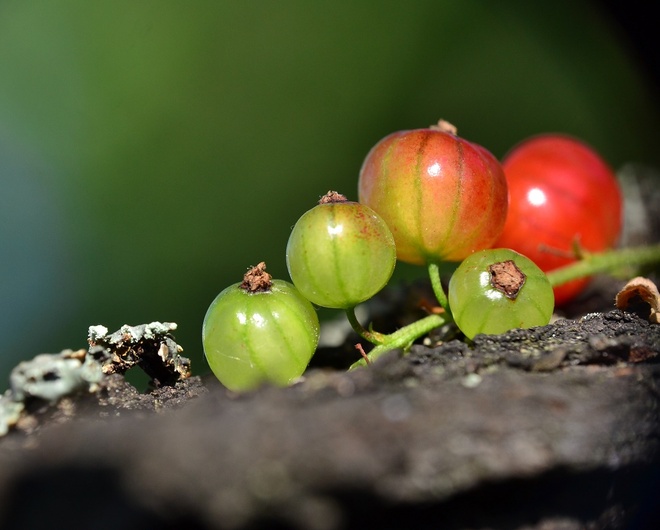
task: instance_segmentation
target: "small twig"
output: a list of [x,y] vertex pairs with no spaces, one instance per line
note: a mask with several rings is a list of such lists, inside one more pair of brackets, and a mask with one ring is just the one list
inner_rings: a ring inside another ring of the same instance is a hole
[[572,241],[570,250],[564,250],[543,244],[539,244],[538,249],[540,252],[567,259],[576,260],[582,259],[589,254],[582,246],[580,242],[580,239],[577,235]]
[[371,363],[371,361],[360,343],[358,343],[354,345],[357,351],[358,349],[358,351],[366,363],[367,365]]
[[443,307],[436,305],[425,297],[418,302],[418,307],[424,311],[428,314],[441,314],[445,313],[445,309]]

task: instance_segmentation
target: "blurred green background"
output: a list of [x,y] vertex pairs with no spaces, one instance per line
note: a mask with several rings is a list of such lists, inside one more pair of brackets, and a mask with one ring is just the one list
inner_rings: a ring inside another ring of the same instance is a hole
[[[653,86],[617,22],[595,2],[558,0],[549,4],[524,1],[359,0],[328,3],[288,0],[278,2],[79,0],[48,2],[1,0],[0,11],[0,381],[16,362],[39,353],[86,346],[87,326],[101,323],[110,328],[159,320],[178,322],[177,338],[199,374],[208,370],[201,353],[200,327],[208,305],[221,288],[240,280],[247,267],[265,259],[272,274],[287,279],[284,252],[291,225],[330,188],[356,198],[356,180],[362,159],[377,140],[395,130],[427,126],[442,117],[457,125],[461,136],[484,145],[499,157],[525,136],[557,130],[579,136],[597,148],[616,167],[629,160],[658,165],[657,132],[659,112]],[[401,268],[398,277],[416,274],[416,270]]]

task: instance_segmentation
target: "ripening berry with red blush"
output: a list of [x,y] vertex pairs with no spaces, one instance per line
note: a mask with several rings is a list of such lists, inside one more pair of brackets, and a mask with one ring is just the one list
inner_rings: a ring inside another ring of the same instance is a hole
[[370,151],[364,161],[359,176],[359,201],[375,210],[386,222],[393,234],[399,260],[418,265],[443,261],[460,261],[476,251],[491,247],[502,231],[507,213],[507,185],[503,170],[497,159],[483,147],[459,137],[452,125],[441,120],[438,125],[427,128],[395,132],[380,140]]

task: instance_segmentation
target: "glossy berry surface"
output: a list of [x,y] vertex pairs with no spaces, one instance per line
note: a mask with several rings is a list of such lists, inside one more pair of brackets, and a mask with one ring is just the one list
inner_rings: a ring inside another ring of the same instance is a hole
[[503,171],[498,161],[485,148],[456,136],[454,128],[441,121],[437,127],[396,132],[380,140],[370,151],[364,161],[359,175],[359,201],[373,208],[388,223],[396,242],[398,259],[404,262],[421,265],[429,262],[460,261],[473,252],[491,246],[499,236],[505,221],[507,209],[507,187]]
[[350,308],[372,297],[386,285],[392,275],[396,261],[396,251],[393,237],[385,222],[368,206],[347,200],[337,193],[330,198],[331,192],[316,206],[302,215],[295,225],[289,237],[286,252],[287,267],[293,283],[304,296],[317,305],[330,308]]
[[461,331],[470,339],[479,333],[498,334],[516,328],[526,328],[545,325],[550,321],[554,307],[553,290],[546,276],[531,260],[520,254],[509,249],[490,249],[474,253],[462,262],[453,274],[449,282],[448,297],[454,320]]
[[[543,270],[547,272],[575,261],[574,245],[588,252],[599,252],[612,247],[618,241],[622,224],[622,196],[614,173],[602,158],[590,147],[578,140],[562,135],[549,134],[531,138],[516,146],[502,161],[509,188],[509,212],[503,232],[495,246],[514,249],[530,258]],[[556,303],[560,305],[572,299],[584,289],[589,279],[580,279],[555,288]]]
[[221,292],[210,305],[203,322],[202,337],[205,356],[214,375],[228,388],[235,391],[250,390],[266,382],[285,387],[304,372],[317,346],[319,335],[319,322],[316,312],[311,303],[298,292],[292,284],[281,280],[274,280],[267,291],[248,292],[240,283],[232,285]]

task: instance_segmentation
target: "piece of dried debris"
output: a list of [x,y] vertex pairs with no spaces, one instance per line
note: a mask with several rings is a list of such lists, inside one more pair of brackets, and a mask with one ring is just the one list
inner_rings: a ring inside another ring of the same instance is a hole
[[629,281],[616,296],[616,306],[620,309],[635,313],[646,318],[653,323],[660,323],[660,294],[656,285],[649,279],[642,277],[636,277]]

